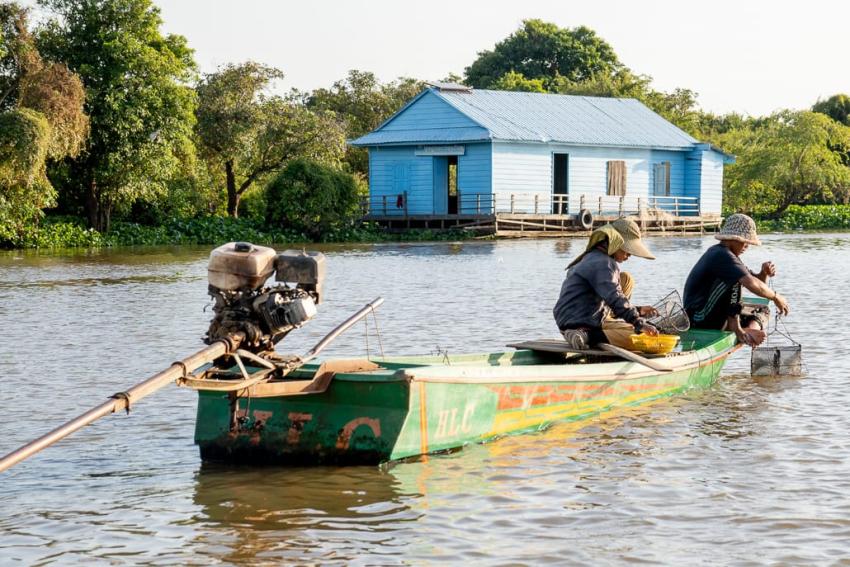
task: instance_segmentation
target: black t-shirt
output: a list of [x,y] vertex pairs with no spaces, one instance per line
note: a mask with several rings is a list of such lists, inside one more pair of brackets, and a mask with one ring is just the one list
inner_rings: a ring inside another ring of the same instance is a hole
[[718,243],[707,250],[690,272],[685,285],[684,294],[684,305],[693,326],[699,328],[721,329],[724,325],[727,317],[740,312],[741,292],[740,280],[751,272],[729,248]]

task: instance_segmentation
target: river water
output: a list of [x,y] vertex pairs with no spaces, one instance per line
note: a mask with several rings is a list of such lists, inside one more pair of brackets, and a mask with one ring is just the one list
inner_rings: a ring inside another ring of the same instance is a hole
[[[743,256],[752,268],[771,258],[780,268],[774,285],[792,302],[787,327],[803,345],[807,375],[800,378],[750,378],[748,351],[734,354],[715,387],[575,424],[559,424],[537,434],[510,437],[454,453],[388,467],[246,468],[202,465],[192,440],[196,394],[172,386],[139,403],[129,415],[108,416],[0,476],[0,564],[220,565],[337,564],[368,565],[472,563],[477,564],[674,564],[679,565],[850,564],[850,394],[846,311],[848,235],[770,235]],[[0,424],[0,454],[7,452],[198,349],[208,321],[205,270],[208,248],[113,250],[62,255],[15,252],[0,254],[0,391],[5,409]],[[279,350],[302,353],[352,312],[379,295],[387,299],[378,316],[380,339],[371,333],[368,344],[373,354],[381,344],[388,354],[491,351],[515,340],[558,335],[550,314],[567,264],[583,247],[583,239],[532,240],[324,247],[328,260],[327,298],[315,320],[280,343]],[[708,237],[648,238],[659,260],[630,259],[624,266],[636,276],[635,300],[646,303],[683,284],[689,268],[714,240]],[[366,335],[360,324],[326,350],[328,356],[364,354]]]

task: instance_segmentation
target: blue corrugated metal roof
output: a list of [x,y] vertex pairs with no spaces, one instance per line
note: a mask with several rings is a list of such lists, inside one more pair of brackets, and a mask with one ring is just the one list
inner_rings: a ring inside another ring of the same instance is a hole
[[[484,90],[460,91],[443,91],[433,88],[429,90],[487,130],[488,136],[482,138],[477,128],[444,129],[440,138],[431,130],[411,130],[406,138],[403,132],[382,132],[382,128],[390,119],[373,132],[353,141],[354,145],[372,145],[426,142],[430,141],[447,142],[477,141],[484,139],[536,142],[555,142],[579,145],[689,149],[698,141],[636,100],[627,99]],[[400,112],[407,110],[413,104],[408,104]]]

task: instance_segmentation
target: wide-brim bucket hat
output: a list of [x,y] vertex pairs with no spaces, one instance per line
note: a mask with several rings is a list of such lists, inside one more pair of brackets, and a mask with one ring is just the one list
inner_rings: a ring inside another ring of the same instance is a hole
[[632,255],[652,260],[656,258],[641,240],[641,232],[637,223],[629,219],[622,218],[611,223],[617,231],[623,238],[624,242],[619,248]]
[[716,240],[732,240],[746,243],[752,245],[762,245],[758,237],[755,220],[745,214],[735,213],[726,218],[722,227],[715,235]]

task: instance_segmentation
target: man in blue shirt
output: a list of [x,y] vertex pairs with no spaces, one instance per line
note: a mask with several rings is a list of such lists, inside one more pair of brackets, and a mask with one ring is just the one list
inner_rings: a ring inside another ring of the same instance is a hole
[[767,311],[742,314],[742,286],[754,294],[774,302],[780,315],[788,315],[789,309],[787,301],[767,285],[768,279],[776,274],[775,264],[769,261],[762,264],[761,271],[757,273],[749,270],[740,259],[740,255],[751,245],[760,245],[754,220],[743,214],[733,214],[727,218],[722,228],[714,237],[721,241],[707,250],[690,272],[685,285],[684,296],[684,306],[693,328],[722,329],[734,332],[740,341],[751,346],[758,346],[766,336],[764,330],[767,320]]

